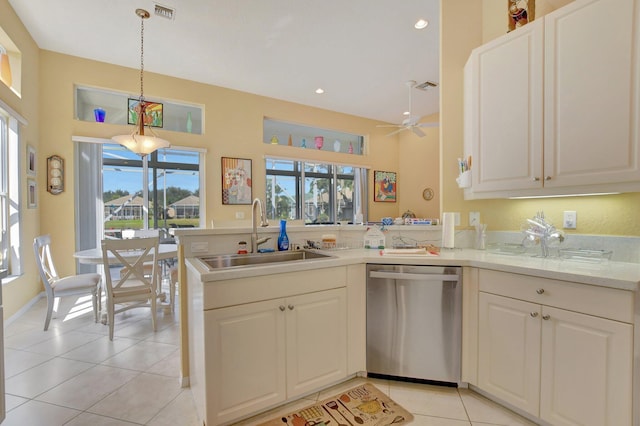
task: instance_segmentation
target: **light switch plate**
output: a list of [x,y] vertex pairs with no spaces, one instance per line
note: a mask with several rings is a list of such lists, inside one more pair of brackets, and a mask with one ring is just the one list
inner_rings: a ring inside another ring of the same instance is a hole
[[480,224],[480,213],[478,212],[469,212],[469,225],[471,226],[475,226]]
[[577,225],[577,212],[575,211],[564,211],[563,220],[563,228],[566,229],[576,229]]

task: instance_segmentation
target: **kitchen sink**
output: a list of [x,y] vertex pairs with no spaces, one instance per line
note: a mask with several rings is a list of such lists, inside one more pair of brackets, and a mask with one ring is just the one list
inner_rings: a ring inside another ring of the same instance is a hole
[[332,258],[334,256],[313,251],[302,250],[298,251],[271,252],[252,254],[230,254],[201,257],[200,260],[208,266],[210,270],[226,268],[250,266],[263,265],[286,262],[307,261]]

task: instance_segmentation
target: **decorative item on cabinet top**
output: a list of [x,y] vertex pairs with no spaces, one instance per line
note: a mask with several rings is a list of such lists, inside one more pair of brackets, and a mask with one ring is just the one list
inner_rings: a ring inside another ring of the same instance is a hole
[[47,191],[54,195],[58,195],[64,191],[64,159],[57,155],[53,155],[47,158]]
[[263,123],[263,144],[284,146],[345,154],[363,155],[364,151],[364,137],[360,135],[302,125],[264,118]]

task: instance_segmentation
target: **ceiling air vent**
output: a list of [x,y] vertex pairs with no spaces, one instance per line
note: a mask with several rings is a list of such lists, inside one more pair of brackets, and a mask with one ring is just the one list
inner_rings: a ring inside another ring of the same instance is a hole
[[155,8],[154,12],[156,16],[162,17],[167,19],[172,20],[174,19],[175,11],[176,10],[165,6],[164,6],[157,4],[155,4]]
[[431,88],[434,88],[438,86],[438,84],[434,82],[429,81],[425,81],[425,82],[415,85],[414,87],[417,89],[425,91]]

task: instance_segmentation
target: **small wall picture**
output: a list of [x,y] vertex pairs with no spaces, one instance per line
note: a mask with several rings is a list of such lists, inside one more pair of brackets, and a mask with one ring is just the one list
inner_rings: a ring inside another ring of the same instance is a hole
[[35,148],[30,145],[27,145],[27,149],[26,164],[27,174],[31,176],[36,176],[36,172],[37,168],[36,166],[37,158]]
[[396,193],[397,189],[396,172],[374,171],[374,202],[396,202]]
[[[145,101],[146,107],[145,111],[144,124],[146,126],[163,128],[163,104],[154,102]],[[128,124],[137,124],[141,111],[141,104],[139,99],[128,98]]]
[[27,179],[27,206],[29,209],[33,209],[37,208],[37,185],[35,179]]
[[250,159],[232,158],[222,157],[222,200],[223,204],[231,205],[238,204],[252,204],[252,184],[251,169],[252,165]]

